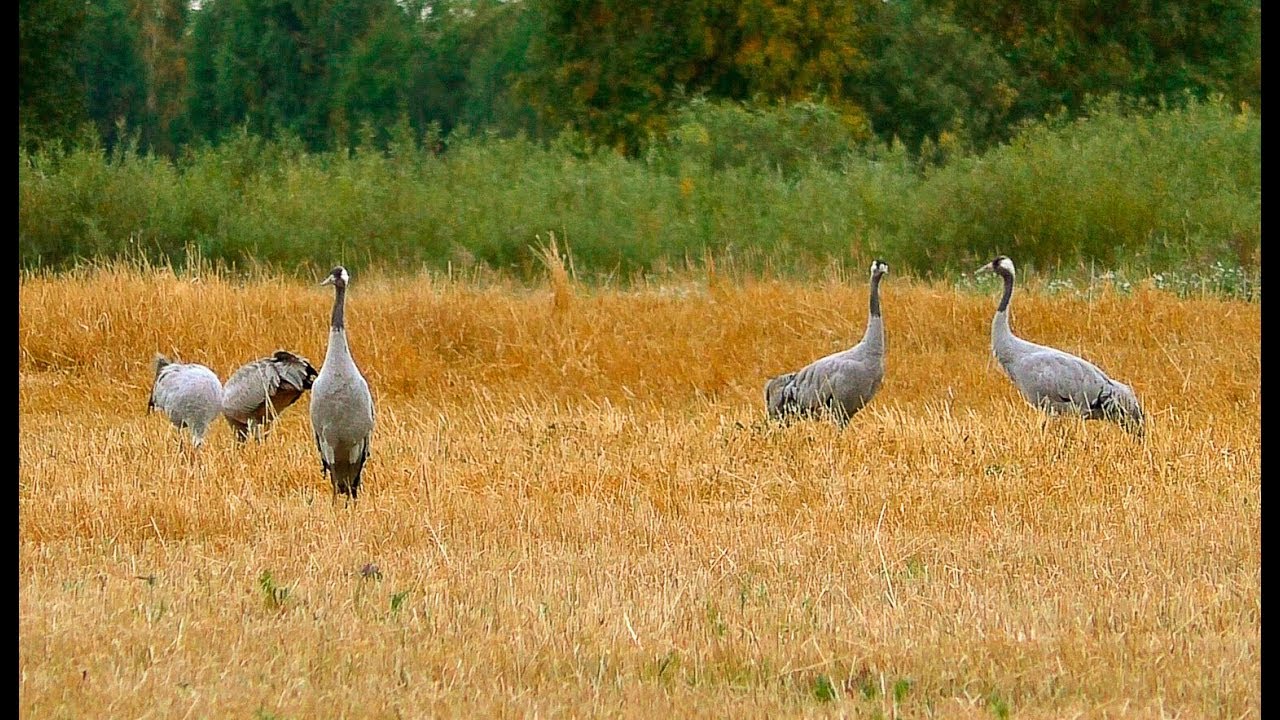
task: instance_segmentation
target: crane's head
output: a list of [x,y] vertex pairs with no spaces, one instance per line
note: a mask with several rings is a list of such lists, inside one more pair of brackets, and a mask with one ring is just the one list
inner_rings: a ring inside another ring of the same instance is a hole
[[998,256],[989,263],[982,266],[975,271],[975,274],[986,272],[992,272],[1003,276],[1012,277],[1015,273],[1015,269],[1013,261],[1005,255]]
[[346,269],[341,266],[337,266],[331,272],[320,284],[323,285],[333,285],[338,288],[345,288],[349,281],[349,275]]
[[871,263],[870,270],[870,274],[873,279],[889,274],[889,266],[881,260],[877,259]]

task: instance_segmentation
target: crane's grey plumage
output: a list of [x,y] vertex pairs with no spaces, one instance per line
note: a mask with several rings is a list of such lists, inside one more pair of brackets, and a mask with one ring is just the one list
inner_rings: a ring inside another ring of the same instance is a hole
[[799,370],[771,378],[765,385],[765,399],[768,417],[785,420],[791,417],[811,417],[830,412],[841,428],[873,398],[881,385],[884,374],[885,342],[879,292],[880,279],[890,271],[888,265],[878,260],[871,264],[869,314],[866,329],[861,341],[849,349],[826,356]]
[[221,409],[222,385],[216,374],[205,365],[177,363],[158,353],[153,360],[154,376],[147,412],[159,408],[176,428],[190,430],[193,447],[199,447],[203,442],[210,425]]
[[369,453],[371,435],[374,425],[373,403],[367,382],[352,359],[344,323],[345,294],[350,274],[340,265],[320,284],[336,287],[327,351],[323,365],[311,388],[310,412],[315,440],[322,459],[322,471],[330,477],[335,497],[339,492],[356,499],[361,480],[361,474]]
[[285,350],[277,350],[273,355],[252,361],[235,371],[223,387],[222,412],[228,423],[234,428],[237,440],[243,442],[251,434],[259,438],[266,431],[277,416],[300,398],[305,391],[311,388],[317,372],[306,358]]
[[976,272],[992,272],[1004,278],[1004,292],[991,326],[992,351],[1002,367],[1026,400],[1047,413],[1076,415],[1089,419],[1106,419],[1116,422],[1131,432],[1142,435],[1144,420],[1139,401],[1130,387],[1111,378],[1095,365],[1067,352],[1023,340],[1012,333],[1009,323],[1009,308],[1014,284],[1015,270],[1013,262],[1007,256],[999,256]]

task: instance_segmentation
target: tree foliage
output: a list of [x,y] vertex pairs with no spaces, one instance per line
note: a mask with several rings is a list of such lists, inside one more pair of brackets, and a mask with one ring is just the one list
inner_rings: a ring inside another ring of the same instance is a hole
[[187,60],[185,56],[185,36],[189,15],[188,0],[130,0],[130,20],[137,25],[138,54],[145,70],[145,116],[141,124],[141,141],[143,145],[172,155],[178,144],[187,139],[188,130],[185,124],[185,96],[187,76]]
[[422,104],[414,101],[425,53],[424,36],[417,30],[424,6],[390,0],[211,0],[195,13],[189,52],[190,82],[189,118],[195,133],[210,140],[239,125],[261,135],[294,134],[312,148],[352,142],[362,124],[384,129]]
[[86,12],[83,0],[19,0],[19,58],[18,81],[19,107],[19,142],[48,138],[71,138],[77,125],[86,118],[84,90],[76,74],[77,53]]
[[1082,109],[1088,97],[1116,93],[1148,99],[1178,97],[1187,91],[1199,97],[1219,91],[1256,104],[1260,99],[1260,2],[1256,0],[1176,0],[1160,3],[1149,0],[1037,0],[1015,3],[992,3],[981,0],[929,0],[929,4],[949,11],[962,25],[977,27],[994,42],[1013,70],[1026,80],[1026,90],[1018,102],[1027,114],[1049,112],[1062,108],[1073,112]]
[[140,128],[148,122],[146,102],[147,86],[145,70],[139,52],[141,46],[138,25],[130,21],[126,0],[93,0],[86,5],[86,12],[77,61],[77,74],[86,91],[85,98],[87,114],[108,146],[116,144],[121,129]]
[[1032,0],[1015,4],[976,0],[298,0],[19,0],[19,138],[70,138],[87,118],[109,148],[122,127],[145,147],[173,156],[190,141],[217,142],[236,132],[299,138],[308,149],[349,148],[366,141],[380,146],[405,129],[417,137],[463,129],[552,140],[568,128],[585,143],[635,154],[690,124],[685,108],[699,97],[718,109],[714,118],[747,123],[732,133],[745,138],[774,122],[760,115],[773,106],[780,131],[807,101],[829,108],[852,138],[898,140],[923,157],[984,150],[1007,140],[1021,123],[1061,113],[1074,117],[1086,112],[1089,97],[1114,94],[1138,100],[1178,102],[1217,95],[1260,108],[1260,0]]
[[1015,117],[1015,106],[1023,95],[1025,84],[987,36],[961,25],[943,9],[912,3],[873,3],[864,19],[868,28],[867,50],[871,60],[854,94],[866,110],[876,131],[887,140],[898,139],[917,152],[927,142],[951,141],[965,147],[986,146],[1006,138]]
[[826,98],[856,123],[862,121],[861,111],[851,100],[851,84],[865,60],[859,49],[861,35],[854,4],[845,0],[811,0],[802,3],[783,0],[663,0],[638,4],[623,0],[544,0],[537,4],[540,26],[533,49],[534,67],[523,79],[522,88],[548,127],[571,127],[620,150],[635,151],[647,137],[665,130],[668,113],[688,94],[743,101],[754,98],[797,99],[813,96]]

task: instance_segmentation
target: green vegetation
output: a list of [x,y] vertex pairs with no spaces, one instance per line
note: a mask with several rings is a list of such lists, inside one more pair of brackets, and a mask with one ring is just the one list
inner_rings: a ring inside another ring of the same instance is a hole
[[913,153],[943,140],[979,152],[1009,139],[1020,123],[1063,112],[1079,117],[1090,98],[1113,94],[1149,102],[1215,95],[1261,107],[1261,0],[1176,0],[1154,4],[1031,0],[1012,6],[967,0],[694,0],[432,0],[203,0],[20,0],[19,141],[73,137],[77,124],[88,119],[109,148],[124,139],[118,126],[138,133],[140,147],[175,157],[191,141],[219,142],[243,128],[265,137],[297,136],[309,150],[352,148],[361,142],[362,126],[380,147],[390,141],[390,128],[402,118],[420,135],[436,124],[446,135],[459,126],[549,141],[567,127],[599,144],[636,156],[667,131],[690,97],[732,102],[824,102],[860,137],[899,138]]
[[1255,274],[1260,260],[1261,120],[1258,112],[1214,100],[1143,112],[1116,102],[1094,103],[1086,119],[1058,119],[1027,127],[1011,141],[981,154],[957,153],[942,163],[926,163],[899,144],[857,143],[833,130],[840,120],[811,104],[776,108],[692,104],[646,156],[633,161],[567,133],[546,147],[528,139],[453,134],[440,154],[438,135],[419,141],[407,124],[395,129],[385,152],[369,144],[351,152],[307,152],[299,140],[267,141],[246,132],[219,145],[191,149],[175,162],[122,145],[110,151],[93,144],[19,152],[20,263],[25,267],[63,267],[80,259],[126,256],[181,263],[189,252],[240,267],[264,262],[284,271],[326,269],[339,260],[352,266],[469,270],[480,266],[529,276],[543,272],[535,248],[552,233],[568,246],[578,277],[626,279],[714,259],[718,265],[752,272],[801,273],[836,263],[858,269],[875,256],[885,257],[898,269],[928,276],[969,269],[998,252],[1009,253],[1025,267],[1064,272],[1092,266],[1162,272],[1220,264]]
[[341,262],[402,268],[492,269],[523,276],[540,270],[537,251],[554,233],[583,279],[622,279],[714,261],[720,269],[787,274],[864,264],[875,254],[919,275],[947,274],[1000,251],[1059,277],[1098,266],[1136,276],[1162,272],[1172,285],[1193,285],[1204,267],[1257,284],[1260,241],[1260,0],[1179,0],[1155,4],[1033,0],[1010,6],[962,0],[649,0],[314,0],[21,0],[19,7],[19,265],[58,269],[82,260],[127,257],[182,263],[188,257],[296,271]]

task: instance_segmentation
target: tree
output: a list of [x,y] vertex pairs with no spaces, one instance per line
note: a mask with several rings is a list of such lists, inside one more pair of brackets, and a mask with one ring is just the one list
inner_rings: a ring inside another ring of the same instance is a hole
[[862,31],[857,19],[857,3],[874,0],[743,0],[661,0],[638,4],[623,0],[541,0],[535,4],[540,29],[531,52],[535,59],[532,69],[521,79],[521,89],[548,126],[568,125],[622,151],[635,152],[646,137],[663,131],[670,109],[688,93],[735,100],[823,98],[855,124],[864,121],[849,84],[866,60],[858,49]]
[[125,0],[93,0],[86,4],[86,14],[78,49],[77,74],[84,86],[87,113],[108,147],[114,146],[120,140],[119,131],[140,128],[145,122],[146,81],[144,68],[138,52],[139,38],[136,26],[131,22]]
[[1060,108],[1074,112],[1083,108],[1087,96],[1114,93],[1144,99],[1176,98],[1186,91],[1201,98],[1212,92],[1230,93],[1234,99],[1260,103],[1260,2],[1256,0],[1174,0],[1166,3],[1149,0],[1035,0],[1017,3],[991,3],[984,0],[942,0],[931,4],[950,9],[959,24],[978,28],[991,39],[1016,73],[1027,81],[1018,109],[1021,116],[1037,117]]
[[19,0],[19,58],[18,81],[19,107],[19,142],[44,138],[70,138],[85,117],[83,86],[76,73],[77,44],[85,17],[84,0]]
[[351,143],[361,125],[384,129],[406,114],[424,124],[429,120],[420,111],[420,77],[429,58],[424,47],[423,24],[427,8],[418,1],[372,0],[208,0],[194,13],[188,62],[190,83],[188,119],[196,134],[211,139],[232,128],[244,125],[252,133],[270,136],[282,133],[297,135],[313,150]]
[[142,142],[148,146],[170,155],[175,153],[177,143],[184,139],[187,131],[179,125],[184,109],[186,80],[186,59],[184,53],[185,31],[187,27],[189,8],[188,0],[131,0],[130,17],[138,32],[138,54],[145,68],[145,119],[142,131]]
[[918,3],[892,2],[869,5],[863,19],[869,33],[866,48],[869,61],[854,88],[854,95],[868,113],[876,133],[886,142],[898,138],[914,153],[928,140],[934,143],[949,136],[953,142],[980,149],[1007,139],[1015,114],[1015,106],[1023,95],[1025,84],[987,36],[956,23],[945,8],[932,8]]
[[316,80],[322,72],[323,64],[304,53],[307,43],[304,21],[290,0],[215,0],[204,3],[194,15],[188,64],[191,70],[188,121],[197,133],[213,140],[225,131],[242,124],[256,134],[269,135],[284,131],[293,131],[313,146],[322,144],[325,112],[310,101],[319,94]]
[[498,0],[477,0],[451,4],[441,13],[429,39],[430,63],[424,68],[439,81],[431,83],[433,93],[427,101],[444,130],[448,131],[458,124],[510,134],[522,131],[537,133],[537,116],[514,88],[516,81],[530,69],[529,52],[538,29],[536,12],[531,11],[529,3]]

